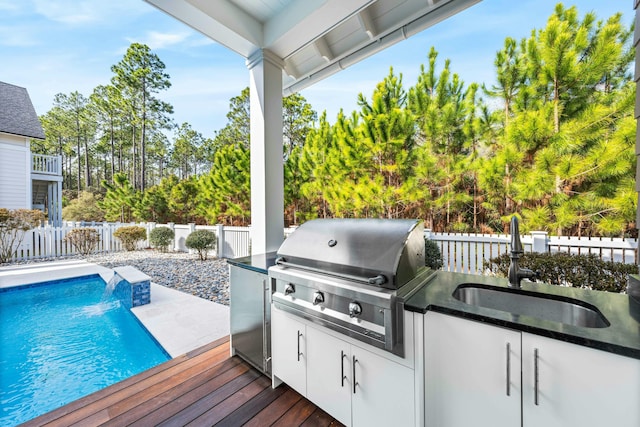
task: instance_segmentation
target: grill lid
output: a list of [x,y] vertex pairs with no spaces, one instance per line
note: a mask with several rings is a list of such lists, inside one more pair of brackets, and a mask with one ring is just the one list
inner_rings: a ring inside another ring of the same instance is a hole
[[396,290],[412,279],[424,264],[424,229],[421,221],[416,219],[317,219],[302,224],[286,239],[277,252],[279,258],[277,263],[281,265],[317,271]]

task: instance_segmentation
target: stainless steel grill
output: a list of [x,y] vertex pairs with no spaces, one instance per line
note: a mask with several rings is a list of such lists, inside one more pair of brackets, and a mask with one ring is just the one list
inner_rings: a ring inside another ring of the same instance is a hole
[[301,226],[285,240],[278,251],[276,265],[269,269],[272,286],[272,300],[276,307],[302,317],[403,357],[403,303],[432,272],[424,267],[424,237],[423,226],[419,220],[345,219],[323,219],[310,221]]

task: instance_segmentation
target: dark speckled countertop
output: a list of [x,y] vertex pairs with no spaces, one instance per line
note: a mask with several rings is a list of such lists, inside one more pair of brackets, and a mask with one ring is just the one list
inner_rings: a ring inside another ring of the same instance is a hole
[[457,300],[452,295],[458,285],[470,283],[507,287],[507,280],[494,277],[443,272],[439,272],[435,276],[406,301],[405,310],[422,313],[434,311],[531,333],[590,347],[634,358],[640,359],[640,303],[627,295],[534,283],[523,281],[521,289],[540,293],[581,300],[596,307],[610,322],[610,326],[602,328],[590,328],[574,326],[527,316],[516,317],[509,313],[497,310],[470,305]]
[[276,252],[271,252],[264,254],[260,254],[226,260],[228,264],[262,273],[264,274],[268,274],[268,268],[275,265]]

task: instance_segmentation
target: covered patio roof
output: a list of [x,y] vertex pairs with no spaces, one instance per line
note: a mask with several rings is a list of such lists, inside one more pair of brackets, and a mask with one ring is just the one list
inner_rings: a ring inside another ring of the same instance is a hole
[[282,97],[303,89],[435,24],[479,2],[480,0],[178,0],[144,0],[245,58],[250,77],[251,223],[252,254],[260,254],[277,250],[284,239],[284,202]]
[[214,0],[144,0],[249,60],[255,53],[266,49],[282,63],[283,93],[287,95],[303,89],[433,25],[471,6],[481,0]]

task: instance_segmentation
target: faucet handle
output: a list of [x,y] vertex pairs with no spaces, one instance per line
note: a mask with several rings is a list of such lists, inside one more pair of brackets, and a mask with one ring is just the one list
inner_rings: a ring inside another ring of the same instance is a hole
[[540,273],[537,271],[532,270],[527,268],[520,268],[519,273],[520,278],[526,279],[532,282],[536,282],[537,280],[541,278]]
[[542,280],[542,275],[538,270],[534,270],[533,273],[533,280],[537,282],[538,280]]

